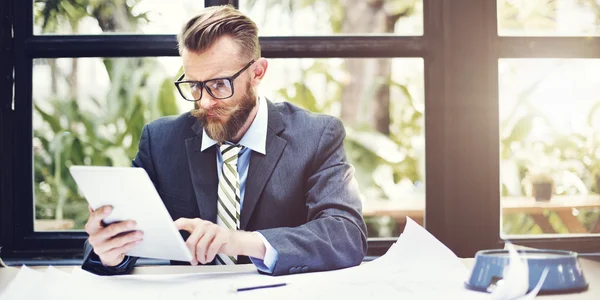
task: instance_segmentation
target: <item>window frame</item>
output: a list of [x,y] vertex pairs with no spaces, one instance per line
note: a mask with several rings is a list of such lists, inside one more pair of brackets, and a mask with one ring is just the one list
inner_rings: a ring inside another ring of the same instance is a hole
[[[369,58],[420,57],[424,59],[425,83],[426,202],[425,228],[461,257],[472,257],[478,250],[502,247],[500,206],[499,151],[498,58],[600,58],[600,37],[498,37],[496,1],[464,0],[443,1],[423,0],[424,28],[422,36],[309,36],[259,37],[265,58]],[[0,242],[3,257],[20,259],[36,257],[63,258],[81,257],[81,249],[86,236],[85,232],[35,232],[33,227],[34,215],[32,132],[32,62],[36,58],[177,56],[175,35],[33,35],[33,1],[9,0],[0,3],[0,52],[3,58],[0,64],[0,160],[2,167],[0,173]],[[560,237],[556,238],[525,238],[512,241],[528,246],[588,252],[600,248],[600,237]],[[369,255],[382,255],[396,239],[371,238],[369,242]],[[237,0],[205,0],[205,6],[231,3],[239,8]],[[14,83],[14,110],[12,104]]]

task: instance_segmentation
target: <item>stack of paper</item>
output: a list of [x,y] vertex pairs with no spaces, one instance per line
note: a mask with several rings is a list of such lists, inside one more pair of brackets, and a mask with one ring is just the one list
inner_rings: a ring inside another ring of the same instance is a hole
[[[50,267],[43,273],[23,266],[18,274],[0,300],[37,299],[136,299],[150,300],[159,299],[276,299],[360,299],[379,298],[392,296],[398,299],[490,299],[490,294],[471,291],[464,288],[464,283],[470,273],[456,255],[415,222],[408,219],[404,232],[384,256],[360,266],[342,270],[275,277],[261,275],[256,272],[217,273],[164,275],[134,275],[105,277],[97,276],[75,268],[69,273]],[[286,282],[287,286],[241,292],[236,292],[235,287],[272,284]]]

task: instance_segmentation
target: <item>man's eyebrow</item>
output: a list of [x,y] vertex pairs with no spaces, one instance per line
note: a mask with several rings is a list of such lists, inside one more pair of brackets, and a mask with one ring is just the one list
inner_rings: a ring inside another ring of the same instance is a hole
[[234,75],[236,71],[219,71],[217,72],[212,74],[212,76],[208,77],[207,75],[207,79],[203,80],[191,79],[189,78],[187,73],[185,73],[183,80],[192,81],[206,81],[214,79],[225,78],[226,78],[230,77]]

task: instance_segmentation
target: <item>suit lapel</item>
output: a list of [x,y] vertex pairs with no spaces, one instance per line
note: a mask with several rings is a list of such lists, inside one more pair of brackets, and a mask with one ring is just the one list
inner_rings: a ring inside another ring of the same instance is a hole
[[201,219],[211,221],[216,223],[217,203],[217,189],[218,183],[215,147],[211,147],[203,152],[201,150],[202,134],[203,132],[200,123],[195,118],[191,129],[197,134],[185,140],[189,169],[197,203],[199,210]]
[[287,142],[277,135],[285,128],[280,114],[276,108],[271,102],[267,100],[268,110],[268,123],[266,143],[266,156],[252,151],[248,174],[246,181],[246,189],[240,219],[240,229],[245,230],[260,196],[266,184],[279,160]]

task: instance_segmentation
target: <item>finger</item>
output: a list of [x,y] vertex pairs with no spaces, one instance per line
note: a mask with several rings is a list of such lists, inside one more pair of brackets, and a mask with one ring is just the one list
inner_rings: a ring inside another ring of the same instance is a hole
[[193,265],[197,265],[199,260],[197,256],[196,255],[196,246],[201,237],[204,235],[204,227],[200,226],[196,226],[197,229],[193,231],[186,241],[186,245],[188,248],[193,257],[192,261],[189,262]]
[[102,220],[104,218],[109,215],[112,211],[113,210],[112,206],[102,206],[95,210],[94,210],[90,216],[90,219],[93,219],[94,222],[100,223]]
[[98,239],[103,240],[107,240],[113,238],[122,233],[134,230],[136,225],[136,222],[132,220],[122,221],[123,222],[114,223],[100,230],[96,235]]
[[211,226],[206,228],[206,232],[205,233],[198,242],[196,246],[196,256],[201,263],[206,264],[207,260],[206,256],[208,248],[213,241],[217,233],[218,228],[215,224],[215,226]]
[[112,266],[115,266],[122,262],[126,253],[130,251],[133,248],[138,245],[143,241],[139,240],[138,241],[134,241],[126,244],[120,247],[114,248],[105,253],[104,254],[104,258],[105,256],[106,260],[112,262],[117,262]]
[[110,206],[103,206],[93,211],[90,215],[88,221],[89,222],[96,224],[100,227],[101,222],[103,218],[107,217],[112,211],[112,207]]
[[109,251],[112,249],[122,247],[122,246],[132,242],[139,241],[143,240],[143,233],[140,231],[135,231],[126,234],[109,239],[95,247],[99,252],[104,253]]
[[126,221],[122,222],[114,223],[106,227],[94,227],[88,220],[88,224],[86,224],[86,230],[89,234],[89,242],[94,248],[98,247],[102,247],[107,241],[124,232],[131,231],[134,229],[136,224],[135,221]]
[[229,240],[230,235],[224,234],[217,234],[214,239],[213,241],[208,248],[206,254],[206,260],[209,262],[213,260],[222,246],[228,242]]
[[87,222],[85,226],[85,231],[90,235],[92,235],[96,233],[102,229],[103,227],[101,224],[102,219],[109,215],[112,210],[113,209],[109,206],[104,206],[90,213],[90,215]]
[[173,222],[178,230],[184,230],[190,232],[188,233],[192,233],[194,231],[195,227],[195,223],[193,219],[185,218],[180,218]]

